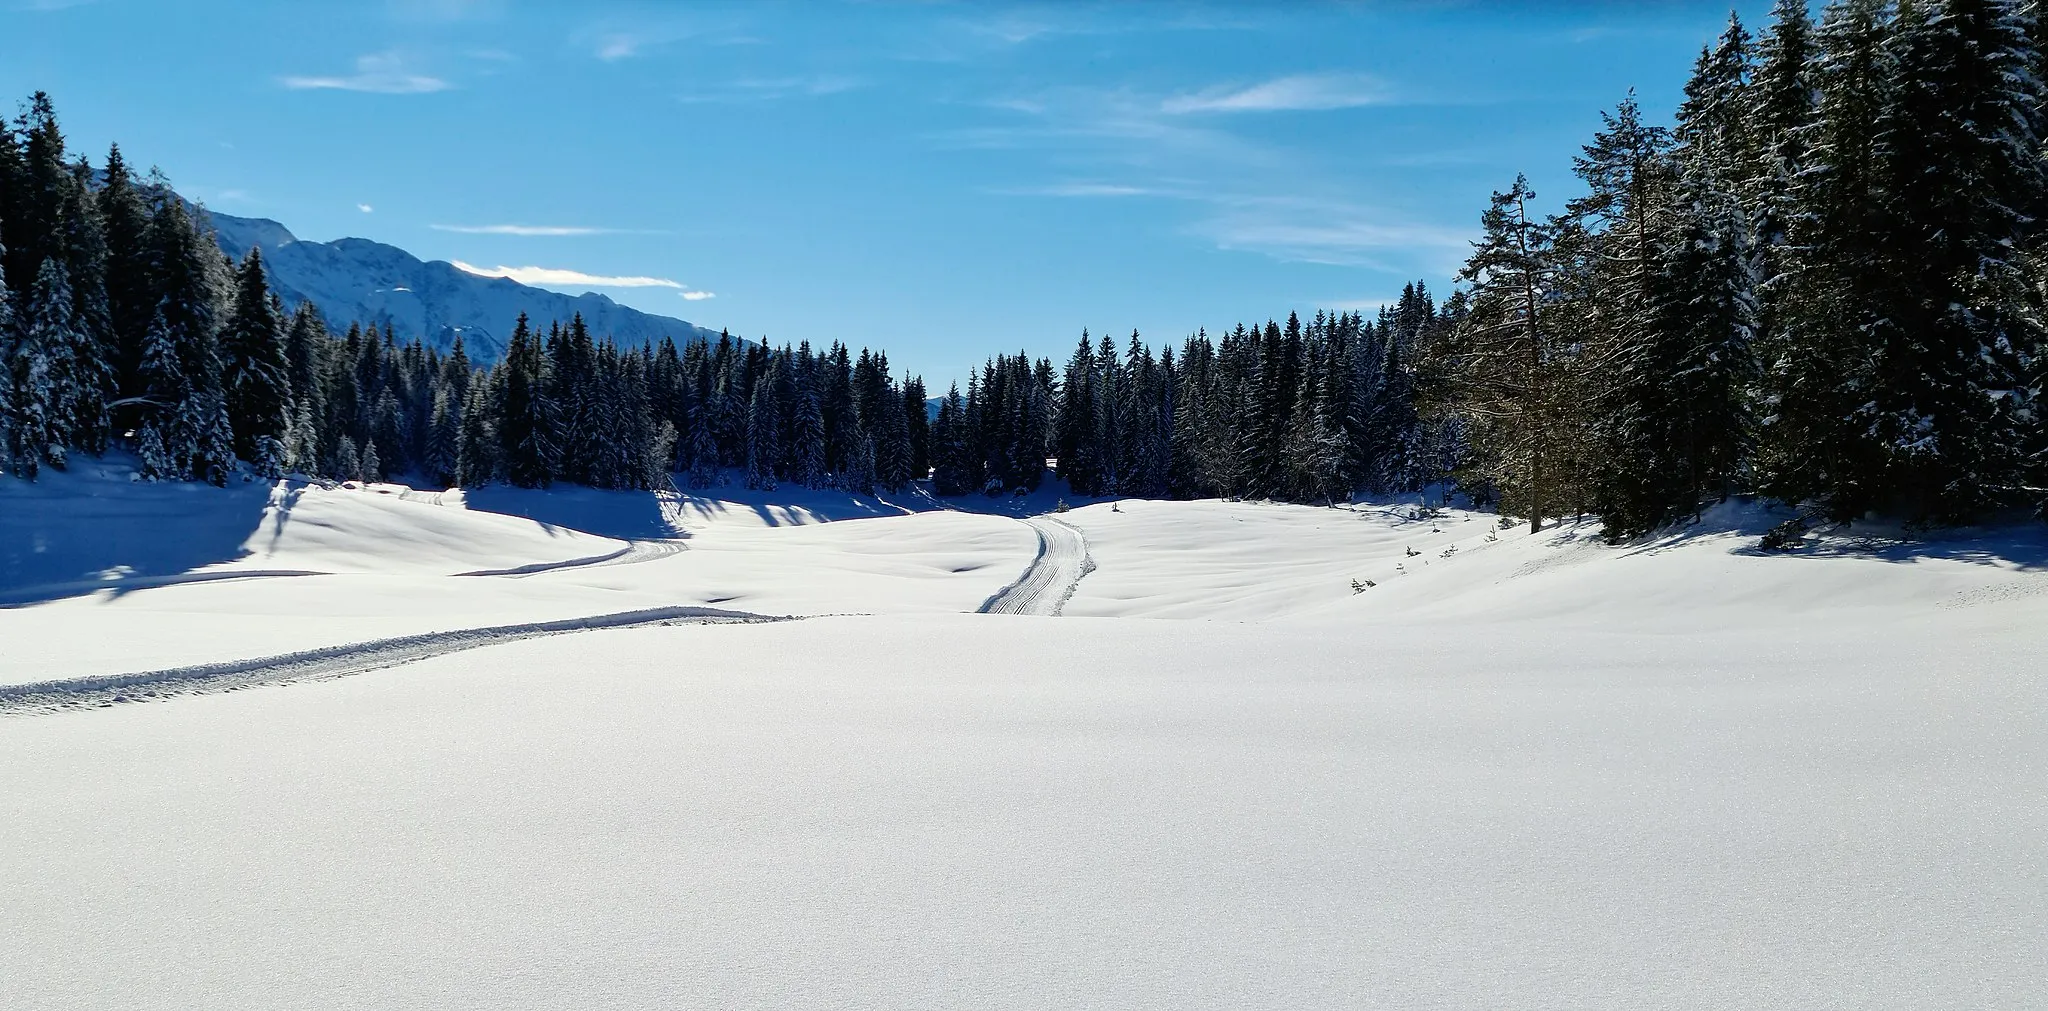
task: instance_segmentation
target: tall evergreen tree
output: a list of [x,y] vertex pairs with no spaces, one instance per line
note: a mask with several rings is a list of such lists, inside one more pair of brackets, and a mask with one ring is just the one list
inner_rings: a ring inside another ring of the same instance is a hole
[[1533,216],[1527,204],[1536,196],[1520,176],[1509,190],[1496,193],[1481,220],[1483,232],[1460,277],[1471,284],[1471,312],[1455,340],[1455,382],[1461,410],[1487,426],[1493,451],[1484,470],[1512,505],[1528,515],[1532,532],[1540,530],[1545,515],[1556,515],[1558,458],[1565,455],[1563,415],[1567,390],[1557,335],[1550,331],[1545,306],[1554,288],[1553,227]]
[[231,310],[221,332],[223,384],[236,453],[253,460],[257,443],[264,438],[282,440],[286,433],[291,406],[290,362],[280,319],[266,279],[259,248],[252,248],[239,268]]
[[72,409],[77,396],[72,367],[73,355],[80,340],[75,323],[67,272],[61,260],[52,256],[43,260],[9,359],[12,384],[12,457],[18,474],[33,480],[43,462],[61,469],[66,464]]

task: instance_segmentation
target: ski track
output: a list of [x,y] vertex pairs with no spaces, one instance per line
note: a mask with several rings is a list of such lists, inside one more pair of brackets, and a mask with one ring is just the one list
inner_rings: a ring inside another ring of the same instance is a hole
[[791,621],[793,616],[774,616],[694,606],[673,606],[568,619],[427,633],[327,647],[266,657],[123,674],[95,675],[0,687],[0,715],[33,715],[236,690],[252,686],[328,679],[384,669],[468,649],[538,637],[604,629],[699,623]]
[[633,564],[670,556],[688,549],[682,540],[635,539],[628,542],[626,546],[607,554],[554,562],[533,563],[507,568],[470,571],[452,574],[459,577],[483,577],[487,576],[520,577],[546,572],[568,569]]
[[1085,576],[1095,568],[1085,537],[1079,528],[1058,519],[1040,516],[1021,521],[1033,528],[1039,539],[1039,549],[1035,558],[1018,580],[991,596],[979,609],[979,613],[1058,616]]

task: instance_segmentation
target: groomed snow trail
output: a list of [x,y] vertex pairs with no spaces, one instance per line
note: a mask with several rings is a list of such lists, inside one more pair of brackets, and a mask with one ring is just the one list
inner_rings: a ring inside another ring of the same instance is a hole
[[0,715],[37,714],[234,690],[248,686],[333,678],[379,670],[473,648],[545,636],[604,629],[693,623],[785,621],[793,618],[694,606],[674,606],[559,620],[436,632],[326,647],[266,657],[122,674],[98,675],[0,687]]
[[688,549],[681,540],[663,540],[648,539],[629,541],[625,547],[606,554],[556,562],[533,563],[507,568],[469,571],[453,574],[462,577],[476,577],[493,576],[518,577],[559,570],[633,564],[673,555]]
[[1095,567],[1085,537],[1080,529],[1061,520],[1039,516],[1022,520],[1036,531],[1040,542],[1037,556],[1016,582],[992,595],[979,609],[979,613],[1057,616],[1074,593],[1080,582]]

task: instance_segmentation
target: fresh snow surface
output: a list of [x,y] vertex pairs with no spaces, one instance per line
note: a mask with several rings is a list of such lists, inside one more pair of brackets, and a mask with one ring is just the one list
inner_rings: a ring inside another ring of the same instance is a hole
[[[1585,523],[1530,534],[1482,514],[1381,501],[1326,508],[1231,502],[1099,502],[1020,520],[1011,501],[850,498],[814,492],[676,494],[149,486],[73,473],[31,487],[0,477],[0,665],[0,687],[300,654],[302,665],[132,705],[59,684],[93,708],[0,716],[0,1005],[29,1008],[1073,1007],[1238,1008],[2042,1007],[2040,938],[2048,935],[2048,542],[2037,528],[1950,532],[1921,541],[1858,528],[1779,557],[1753,550],[1775,514],[1730,505],[1683,533],[1607,548]],[[120,564],[154,576],[291,568],[328,574],[50,590]],[[804,620],[693,625],[703,609]],[[967,613],[1007,598],[1042,616]],[[132,532],[160,519],[183,540]]]

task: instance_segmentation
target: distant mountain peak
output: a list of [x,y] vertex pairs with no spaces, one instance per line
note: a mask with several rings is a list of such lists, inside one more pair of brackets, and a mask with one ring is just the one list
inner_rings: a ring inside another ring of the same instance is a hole
[[239,261],[252,248],[261,248],[271,284],[289,308],[309,300],[318,307],[330,327],[340,330],[353,322],[374,323],[400,340],[417,339],[446,352],[459,334],[471,359],[486,363],[500,358],[517,317],[524,312],[539,330],[580,313],[594,335],[611,337],[623,345],[654,344],[666,335],[681,344],[700,339],[716,340],[720,333],[682,320],[636,310],[595,291],[571,295],[522,284],[507,278],[469,273],[446,261],[423,261],[402,248],[364,238],[347,237],[327,242],[302,241],[280,222],[207,211],[223,252]]

